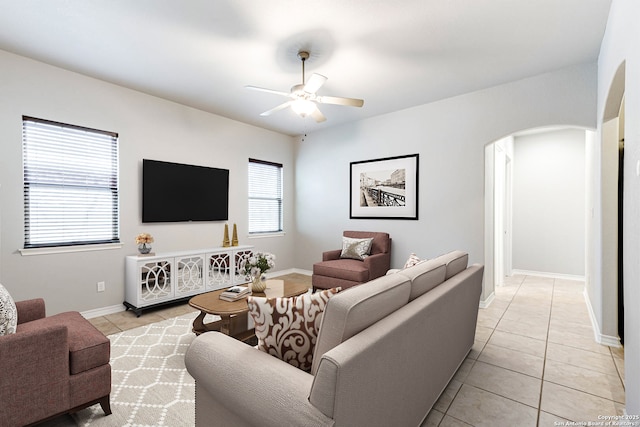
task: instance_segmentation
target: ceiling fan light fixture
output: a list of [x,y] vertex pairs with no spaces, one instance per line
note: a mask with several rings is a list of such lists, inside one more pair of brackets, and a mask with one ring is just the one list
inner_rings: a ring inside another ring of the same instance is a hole
[[317,107],[315,103],[309,100],[303,99],[299,99],[292,102],[291,107],[294,112],[303,118],[309,115],[315,111]]

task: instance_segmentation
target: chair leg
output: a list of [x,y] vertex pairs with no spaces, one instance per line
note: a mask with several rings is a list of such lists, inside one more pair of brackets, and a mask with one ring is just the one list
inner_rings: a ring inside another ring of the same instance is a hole
[[101,407],[105,414],[105,416],[112,414],[111,408],[110,405],[110,395],[105,396],[99,400]]

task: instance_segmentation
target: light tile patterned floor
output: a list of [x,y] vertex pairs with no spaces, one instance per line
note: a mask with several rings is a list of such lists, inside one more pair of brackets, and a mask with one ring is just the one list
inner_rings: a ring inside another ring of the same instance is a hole
[[[507,279],[506,285],[496,289],[496,297],[488,309],[480,309],[475,344],[471,352],[424,422],[423,427],[540,426],[556,426],[563,422],[597,421],[599,415],[622,415],[624,406],[624,354],[622,348],[612,348],[596,344],[583,295],[584,286],[582,282],[526,276],[514,276]],[[129,311],[90,320],[106,334],[111,334],[194,311],[188,304],[146,312],[139,318]],[[279,277],[288,280],[310,280],[309,276],[296,274]],[[69,425],[61,419],[46,424],[47,427]]]
[[624,407],[624,354],[622,348],[611,348],[596,343],[583,294],[584,282],[526,276],[514,276],[507,279],[506,285],[496,289],[496,298],[488,308],[480,309],[475,344],[470,354],[423,424],[424,427],[480,426],[560,426],[568,421],[579,422],[598,421],[598,415],[622,415]]

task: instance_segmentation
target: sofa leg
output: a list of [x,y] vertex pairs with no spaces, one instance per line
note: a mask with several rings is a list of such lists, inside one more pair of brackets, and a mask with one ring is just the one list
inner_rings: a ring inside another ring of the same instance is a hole
[[101,407],[105,414],[105,416],[112,414],[112,412],[110,406],[110,395],[105,396],[99,400]]

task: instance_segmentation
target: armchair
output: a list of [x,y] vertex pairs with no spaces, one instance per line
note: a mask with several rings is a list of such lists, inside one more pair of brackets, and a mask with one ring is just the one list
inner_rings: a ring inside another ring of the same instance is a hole
[[347,288],[370,281],[386,274],[390,267],[391,247],[391,239],[388,233],[380,232],[344,231],[343,237],[360,239],[365,238],[373,238],[370,255],[362,260],[340,258],[342,250],[340,249],[323,252],[322,261],[313,265],[312,285],[314,290],[319,289],[327,289],[338,287]]
[[110,341],[78,312],[68,312],[46,317],[44,300],[39,299],[16,302],[18,318],[17,331],[12,334],[0,336],[0,366],[2,370],[2,379],[0,383],[0,426],[22,426],[40,422],[67,413],[72,413],[99,402],[106,416],[111,414],[109,396],[111,388]]

